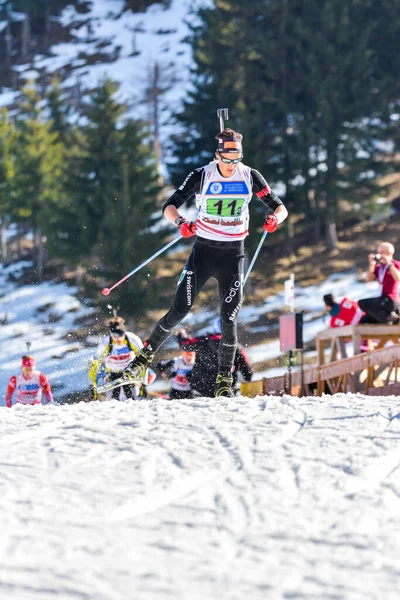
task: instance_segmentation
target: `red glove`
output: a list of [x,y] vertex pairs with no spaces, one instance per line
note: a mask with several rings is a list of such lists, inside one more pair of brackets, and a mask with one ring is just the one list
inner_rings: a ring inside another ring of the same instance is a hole
[[278,224],[278,220],[275,214],[273,214],[268,216],[263,226],[263,227],[268,233],[272,233],[273,232],[277,229]]
[[179,226],[180,232],[182,236],[182,237],[186,238],[194,236],[196,234],[196,230],[197,228],[195,223],[191,222],[189,222],[185,219],[181,219]]

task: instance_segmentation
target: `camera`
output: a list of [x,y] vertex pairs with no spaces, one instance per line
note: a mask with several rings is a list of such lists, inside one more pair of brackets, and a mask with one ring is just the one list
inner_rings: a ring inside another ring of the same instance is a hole
[[374,259],[377,263],[378,262],[381,260],[381,254],[378,253],[374,255]]

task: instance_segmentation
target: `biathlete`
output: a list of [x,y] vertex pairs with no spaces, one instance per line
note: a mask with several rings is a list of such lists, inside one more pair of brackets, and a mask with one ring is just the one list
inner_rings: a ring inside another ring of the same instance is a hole
[[[215,396],[234,397],[232,371],[237,344],[237,320],[241,304],[244,270],[244,240],[248,234],[249,224],[249,204],[254,193],[270,212],[262,227],[271,234],[287,216],[287,209],[259,172],[243,164],[242,135],[232,129],[226,128],[217,135],[218,145],[213,161],[189,174],[183,183],[165,203],[163,207],[164,216],[179,229],[182,237],[196,236],[190,257],[181,275],[172,307],[158,322],[143,347],[124,373],[127,378],[141,377],[152,361],[155,353],[166,340],[175,326],[179,324],[191,309],[199,292],[211,277],[217,281],[219,291],[221,328],[221,340],[218,351],[218,372],[215,384]],[[198,214],[196,223],[187,221],[178,211],[183,204],[188,202],[195,197]]]
[[[98,399],[97,387],[99,387],[106,381],[112,382],[120,378],[124,370],[136,355],[137,356],[143,346],[141,339],[132,332],[126,331],[123,318],[119,317],[114,317],[108,321],[109,331],[109,337],[101,343],[98,352],[99,358],[92,361],[89,370],[89,378],[93,384],[92,394],[94,399]],[[151,370],[144,373],[142,378],[143,384],[133,383],[124,385],[124,391],[126,398],[134,398],[132,399],[145,398],[147,395],[147,385],[153,382],[155,378],[155,373]],[[120,389],[117,387],[112,390],[112,398],[118,400],[120,396]]]
[[12,404],[12,398],[15,391],[15,402],[19,404],[29,405],[42,404],[42,395],[44,394],[47,403],[53,402],[53,397],[50,384],[46,375],[35,369],[35,360],[32,356],[26,355],[22,357],[22,368],[20,373],[11,377],[8,384],[5,401],[6,401],[6,406],[11,408]]
[[189,399],[193,397],[191,378],[193,367],[195,362],[196,354],[194,351],[190,351],[184,350],[180,356],[158,363],[156,368],[160,372],[162,376],[169,379],[171,387],[169,394],[169,400],[182,399]]

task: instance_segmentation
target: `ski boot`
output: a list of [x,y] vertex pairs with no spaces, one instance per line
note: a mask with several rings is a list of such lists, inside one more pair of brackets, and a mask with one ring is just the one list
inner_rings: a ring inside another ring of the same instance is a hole
[[229,397],[234,398],[233,383],[233,376],[229,373],[218,373],[216,381],[216,385],[215,392],[216,397]]
[[139,352],[132,362],[131,362],[123,372],[123,376],[129,379],[142,379],[145,375],[148,368],[154,357],[145,345]]

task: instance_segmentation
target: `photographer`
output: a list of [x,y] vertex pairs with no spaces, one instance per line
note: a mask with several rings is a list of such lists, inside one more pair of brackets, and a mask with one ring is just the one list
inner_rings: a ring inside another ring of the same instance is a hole
[[359,300],[359,306],[366,314],[360,319],[360,324],[373,323],[389,324],[398,323],[399,319],[398,309],[400,300],[398,292],[400,277],[400,262],[393,259],[395,250],[393,245],[388,242],[383,242],[379,246],[376,254],[369,254],[369,264],[367,272],[367,281],[372,281],[377,280],[381,285],[381,295],[373,298],[367,298]]

